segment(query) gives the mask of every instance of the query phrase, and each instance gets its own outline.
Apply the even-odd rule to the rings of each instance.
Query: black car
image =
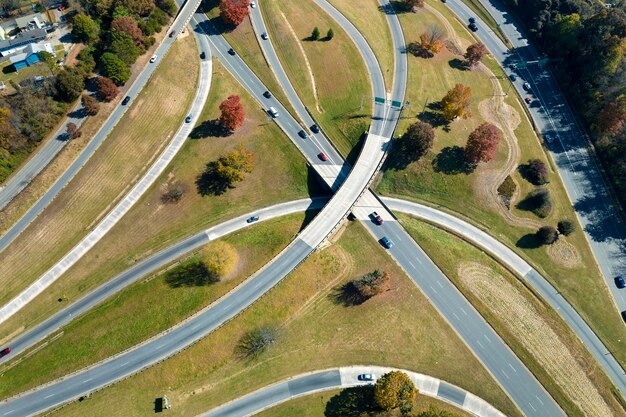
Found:
[[[474,23],[470,23],[468,26],[470,30],[473,30],[471,31],[476,32],[478,30],[478,26]]]
[[[622,318],[626,323],[626,311],[622,311],[621,314]]]
[[[620,289],[626,287],[626,283],[625,279],[621,276],[616,276],[615,279],[615,283],[618,289],[619,287]]]
[[[228,54],[231,54],[229,55],[234,56],[236,54],[233,48],[231,48],[228,50]]]
[[[129,102],[131,98],[130,96],[126,96],[121,103],[123,105],[127,105]]]
[[[269,91],[265,91],[263,94],[264,97],[269,99],[270,98],[272,97],[271,93]]]
[[[305,131],[304,130],[300,130],[298,133],[298,134],[301,138],[306,139],[307,137],[307,135]]]
[[[202,51],[200,55],[200,57],[203,61],[206,57],[206,55],[204,51]]]
[[[319,126],[315,124],[310,127],[310,128],[312,132],[316,134],[320,132]]]
[[[475,23],[475,18],[471,17],[468,19],[469,23]]]
[[[174,36],[175,32],[176,31],[172,31],[169,35],[170,39],[171,38]]]

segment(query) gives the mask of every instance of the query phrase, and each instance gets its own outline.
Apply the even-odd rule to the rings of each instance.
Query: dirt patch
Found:
[[[524,348],[529,351],[546,372],[550,375],[568,398],[577,405],[586,416],[610,416],[614,414],[599,393],[584,368],[577,360],[576,356],[559,337],[528,299],[516,288],[503,277],[488,267],[474,262],[464,262],[458,268],[458,275],[468,291],[480,299],[503,324]]]
[[[575,246],[574,246],[561,237],[553,244],[547,246],[547,252],[551,259],[560,266],[568,269],[572,269],[580,266],[582,262],[581,257]]]

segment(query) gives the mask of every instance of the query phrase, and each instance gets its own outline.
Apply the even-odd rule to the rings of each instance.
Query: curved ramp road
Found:
[[[517,64],[519,77],[513,84],[521,96],[530,96],[536,98],[539,105],[530,104],[529,110],[537,127],[543,134],[547,147],[556,163],[568,194],[617,306],[620,311],[626,311],[626,291],[617,289],[613,282],[615,275],[626,275],[626,227],[621,219],[613,202],[609,195],[600,170],[594,158],[590,153],[585,136],[579,127],[556,81],[550,72],[538,63],[540,56],[512,20],[508,11],[498,0],[480,0],[481,4],[487,9],[513,46],[513,50],[509,51],[499,38],[460,0],[452,0],[446,4],[462,19],[466,22],[469,17],[474,17],[478,21],[479,29],[475,34],[488,48],[492,54],[511,75],[510,64]],[[531,85],[531,92],[525,92],[522,86],[525,81]]]
[[[67,169],[35,204],[0,238],[0,252],[6,248],[45,208],[70,181],[91,157],[123,116],[130,105],[120,106],[115,109],[83,150]],[[157,64],[148,64],[129,89],[127,95],[131,97],[131,102],[138,95],[152,75],[156,68]],[[169,30],[178,32],[182,30],[186,21],[195,11],[194,5],[190,0],[180,10]],[[176,38],[165,37],[155,52],[159,56],[157,63],[164,57]]]
[[[192,117],[191,122],[183,124],[166,148],[142,178],[120,202],[100,221],[96,227],[67,254],[50,269],[15,298],[0,309],[0,324],[32,300],[60,277],[66,271],[72,266],[106,234],[141,197],[165,169],[180,149],[191,132],[200,115],[208,96],[212,73],[212,59],[201,60],[198,89],[190,110]]]
[[[299,375],[263,388],[226,404],[203,415],[203,417],[240,417],[252,415],[290,400],[296,398],[324,391],[368,385],[373,382],[358,381],[358,376],[362,374],[371,374],[378,377],[395,370],[402,371],[409,376],[420,393],[449,403],[473,415],[480,417],[504,417],[506,416],[484,400],[458,387],[436,378],[426,375],[402,369],[374,366],[360,366],[355,366],[335,368]]]
[[[258,216],[260,222],[303,211],[320,209],[325,205],[329,198],[321,197],[312,199],[304,199],[278,204],[251,212],[220,224],[182,240],[166,248],[135,265],[76,301],[67,307],[7,344],[11,349],[11,353],[0,359],[0,364],[9,360],[45,338],[103,301],[149,274],[154,273],[168,264],[212,241],[234,232],[255,224],[245,221],[252,216]]]

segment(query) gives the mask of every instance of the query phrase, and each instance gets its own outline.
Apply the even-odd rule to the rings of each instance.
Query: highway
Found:
[[[594,254],[619,311],[626,311],[626,291],[617,289],[614,283],[614,276],[626,273],[626,228],[609,194],[598,164],[590,152],[585,136],[579,127],[556,81],[548,69],[538,63],[540,56],[521,31],[509,17],[511,13],[497,0],[480,0],[481,4],[487,9],[513,46],[512,51],[508,49],[496,35],[461,0],[450,0],[446,4],[465,23],[469,17],[474,17],[478,23],[479,29],[475,34],[487,47],[496,60],[504,67],[509,75],[514,72],[519,76],[513,85],[522,97],[529,96],[537,99],[528,107],[536,126],[543,136],[547,147],[557,166],[567,192],[584,230]],[[523,87],[524,82],[531,84],[531,92],[526,92]],[[508,67],[513,63],[519,68],[514,71]]]
[[[7,246],[35,220],[58,194],[74,177],[96,151],[129,108],[131,103],[141,91],[152,75],[158,65],[177,38],[168,36],[164,38],[160,46],[156,49],[155,54],[159,57],[155,64],[148,64],[133,83],[127,93],[132,99],[126,106],[119,106],[113,110],[111,114],[86,146],[72,163],[44,194],[35,203],[27,212],[0,237],[0,253],[4,250]],[[192,2],[188,2],[178,15],[169,30],[177,33],[181,31],[187,18],[194,12]],[[23,178],[17,181],[12,187],[7,186],[6,194],[2,194],[5,200],[20,187],[20,183],[28,179],[30,174],[24,171]],[[52,159],[55,146],[54,144],[48,147],[45,154],[37,157],[36,164],[43,163]]]
[[[506,416],[484,400],[458,387],[433,377],[403,369],[374,366],[357,365],[353,366],[320,370],[292,377],[260,389],[208,412],[202,417],[240,417],[252,415],[292,399],[334,389],[355,387],[369,385],[373,382],[358,381],[358,376],[362,374],[372,374],[377,378],[391,371],[401,371],[407,374],[421,394],[444,401],[478,417],[504,417]]]

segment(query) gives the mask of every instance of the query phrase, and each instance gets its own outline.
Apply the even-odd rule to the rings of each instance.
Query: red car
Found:
[[[5,356],[9,354],[11,351],[12,350],[8,347],[0,351],[0,358]]]
[[[381,216],[375,211],[371,213],[371,216],[378,225],[382,225],[384,221],[383,220]]]
[[[324,155],[326,154],[322,152],[318,154],[318,157],[323,161],[327,161],[328,159],[326,155]]]

